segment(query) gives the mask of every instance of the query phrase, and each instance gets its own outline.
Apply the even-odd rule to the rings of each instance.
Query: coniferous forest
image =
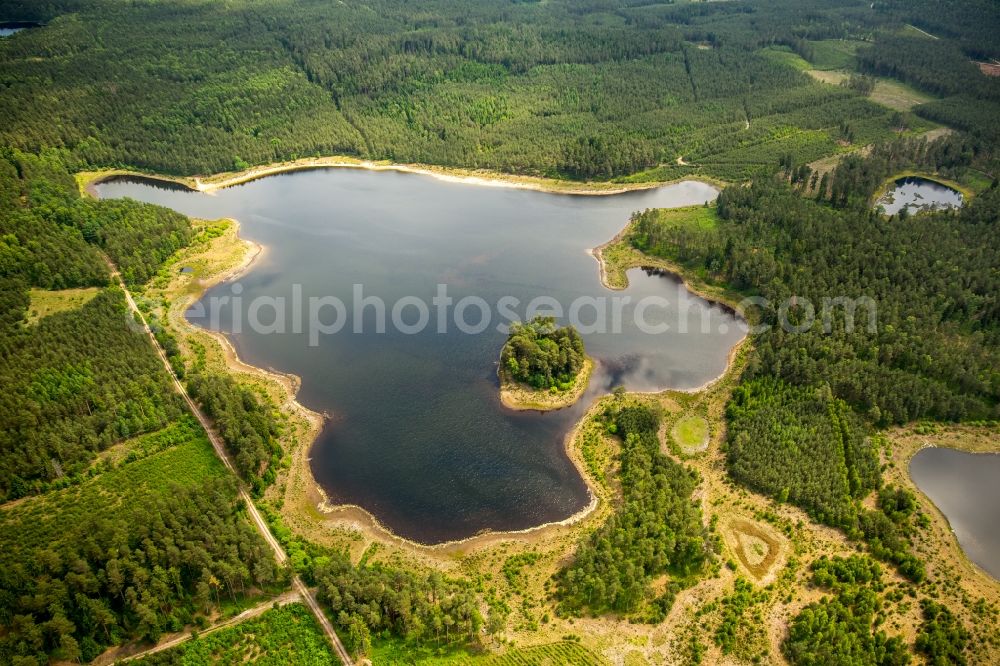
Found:
[[[398,0],[381,0],[373,5],[239,2],[224,6],[194,2],[133,5],[96,0],[43,4],[5,1],[5,18],[45,22],[46,27],[0,43],[1,117],[0,142],[34,152],[46,147],[67,147],[77,159],[92,165],[117,164],[175,174],[211,173],[299,157],[335,154],[581,179],[623,177],[639,173],[650,179],[699,174],[734,180],[767,170],[780,155],[792,153],[802,162],[836,152],[848,126],[851,142],[861,145],[893,135],[893,112],[846,88],[821,84],[779,60],[824,39],[868,42],[877,31],[928,12],[934,3],[878,3],[876,12],[859,2],[771,0],[729,6],[688,3],[605,2],[439,2],[421,12]],[[991,38],[982,33],[966,47],[989,52]],[[991,4],[983,0],[963,10],[988,15]],[[904,57],[888,41],[885,57]],[[947,113],[952,97],[945,98],[936,114]],[[953,51],[927,55],[947,62]]]
[[[199,627],[287,590],[293,573],[310,585],[351,654],[390,664],[425,657],[523,664],[522,642],[574,661],[642,658],[587,634],[620,621],[643,651],[681,663],[788,661],[793,664],[985,664],[1000,653],[1000,613],[993,578],[962,588],[970,563],[940,568],[935,551],[959,548],[935,531],[936,509],[902,482],[893,449],[898,433],[993,428],[1000,419],[1000,79],[986,74],[1000,59],[1000,13],[994,0],[636,0],[234,1],[0,0],[0,21],[25,28],[0,43],[0,663],[90,662],[108,649]],[[719,200],[691,225],[660,209],[635,212],[624,242],[729,300],[756,299],[745,313],[758,329],[710,397],[674,394],[658,403],[617,394],[583,417],[579,466],[605,491],[596,522],[583,521],[551,552],[536,543],[438,559],[334,528],[312,533],[283,501],[298,431],[283,406],[246,378],[204,365],[204,352],[167,323],[148,317],[173,370],[220,436],[237,474],[228,473],[180,396],[111,270],[137,295],[176,274],[175,257],[205,240],[185,215],[133,200],[98,200],[82,191],[81,173],[116,169],[176,176],[202,176],[322,155],[421,164],[575,181],[657,182],[699,177],[720,185]],[[580,334],[546,319],[515,327],[500,360],[515,379],[543,390],[568,386],[586,360]],[[262,637],[221,633],[184,654],[289,659],[280,641],[316,630],[297,609],[258,620]],[[885,216],[873,203],[890,181],[906,174],[925,174],[962,189],[961,209]],[[765,584],[726,539],[727,510],[767,527],[753,544],[786,542],[787,553]],[[290,557],[279,567],[237,492],[244,486]],[[677,445],[681,414],[706,422],[705,451],[693,452]],[[803,538],[813,524],[837,535],[839,554],[819,552]],[[79,306],[39,313],[38,297],[81,297]],[[641,626],[675,633],[641,644]],[[777,616],[782,630],[761,637]],[[336,659],[310,647],[317,661]]]

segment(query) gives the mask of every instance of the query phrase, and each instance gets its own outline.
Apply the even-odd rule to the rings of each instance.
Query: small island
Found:
[[[507,341],[502,349],[498,373],[500,380],[500,396],[503,406],[517,410],[555,410],[574,404],[585,392],[593,367],[593,361],[586,356],[581,335],[571,326],[557,327],[554,318],[538,316],[526,323],[517,322],[511,325]]]

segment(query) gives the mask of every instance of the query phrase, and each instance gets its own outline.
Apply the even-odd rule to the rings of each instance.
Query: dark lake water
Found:
[[[915,483],[947,517],[962,547],[970,559],[996,578],[1000,580],[1000,482],[1000,454],[974,454],[946,448],[927,448],[918,452],[911,461],[909,471]]]
[[[220,284],[201,299],[204,307],[239,290],[240,306],[222,308],[216,323],[188,314],[195,323],[225,331],[247,362],[301,376],[300,400],[310,408],[334,415],[311,450],[313,474],[333,500],[361,505],[398,534],[427,544],[458,539],[486,530],[518,530],[569,517],[590,502],[586,486],[564,452],[563,438],[593,398],[620,383],[633,390],[697,387],[723,373],[730,349],[743,336],[743,324],[731,313],[690,294],[672,277],[631,270],[629,290],[614,293],[601,286],[597,262],[585,251],[614,237],[635,210],[696,204],[714,199],[716,191],[705,184],[688,182],[653,190],[610,196],[572,196],[448,182],[411,174],[333,168],[273,176],[209,195],[154,186],[149,181],[112,180],[96,187],[101,197],[129,196],[203,218],[234,217],[242,222],[242,234],[268,248],[237,284]],[[520,301],[512,310],[519,318],[527,316],[526,303],[543,296],[568,311],[573,302],[595,304],[579,310],[588,353],[599,361],[587,396],[571,408],[545,414],[512,412],[499,405],[496,360],[506,335],[496,327],[506,321],[497,305],[504,297]],[[334,297],[346,304],[347,323],[340,332],[310,339],[308,320],[298,333],[289,321],[283,334],[248,330],[250,304],[273,296],[287,299],[284,321],[292,320],[297,289],[308,313],[310,297]],[[442,284],[455,304],[446,312],[444,332],[438,332],[438,309],[431,308],[428,329],[412,335],[392,325],[392,305],[416,298],[430,305]],[[453,324],[454,310],[464,297],[482,297],[492,313],[489,327],[479,334],[464,334]],[[387,331],[376,333],[377,314],[373,305],[354,318],[355,288],[387,302]],[[597,299],[605,298],[609,319],[618,296],[632,299],[621,307],[621,332],[608,322],[604,333],[594,327]],[[638,302],[647,297],[661,298],[643,311],[644,320],[670,329],[644,333],[634,321]],[[412,303],[401,311],[403,324],[418,324],[419,310]],[[471,305],[464,310],[464,321],[478,325],[483,313]],[[275,321],[274,308],[259,307],[259,320]],[[332,307],[321,316],[328,324],[338,316]]]
[[[938,182],[918,177],[906,177],[898,180],[878,201],[876,205],[882,206],[887,215],[895,215],[905,208],[910,214],[937,209],[952,208],[960,208],[963,204],[963,195],[957,191]]]
[[[0,37],[7,37],[21,31],[29,28],[38,27],[39,24],[23,22],[0,22]]]

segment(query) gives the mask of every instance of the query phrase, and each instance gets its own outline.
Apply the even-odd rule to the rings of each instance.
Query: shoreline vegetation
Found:
[[[638,268],[645,270],[660,271],[670,275],[680,281],[687,291],[711,303],[727,308],[732,312],[746,319],[746,315],[740,306],[744,296],[735,291],[709,284],[671,261],[644,253],[633,246],[630,241],[635,221],[634,217],[610,240],[586,252],[599,263],[599,272],[602,285],[613,291],[622,291],[629,286],[627,271]],[[676,213],[703,207],[701,205],[665,209]]]
[[[391,171],[428,176],[447,182],[485,186],[514,188],[548,193],[581,196],[612,195],[657,188],[686,181],[702,182],[718,188],[728,185],[726,181],[704,176],[687,176],[673,180],[640,182],[580,181],[557,179],[536,176],[511,174],[490,170],[468,169],[421,164],[394,163],[389,161],[373,161],[334,155],[260,165],[236,172],[222,172],[206,176],[175,176],[154,172],[129,169],[113,169],[77,172],[76,177],[82,194],[96,195],[94,187],[104,181],[119,177],[136,177],[173,183],[197,192],[210,193],[270,176],[304,170],[335,168],[361,169],[372,171]]]
[[[502,366],[498,366],[498,375],[500,382],[500,401],[506,408],[518,411],[554,411],[573,405],[585,394],[596,362],[588,356],[584,361],[581,369],[573,380],[573,385],[568,389],[556,392],[544,389],[537,389],[517,381]]]
[[[299,377],[243,363],[225,335],[195,327],[182,317],[186,307],[213,285],[239,277],[252,267],[253,262],[266,248],[238,236],[239,221],[229,220],[232,226],[221,242],[240,254],[239,260],[218,266],[218,270],[200,275],[176,274],[172,280],[188,280],[197,286],[170,300],[170,322],[181,325],[187,334],[206,336],[218,343],[229,373],[258,378],[278,388],[284,399],[279,402],[280,408],[299,418],[305,417],[306,429],[297,428],[295,440],[286,452],[294,459],[280,490],[285,506],[303,512],[296,525],[312,537],[322,532],[326,539],[345,539],[354,544],[378,543],[395,547],[419,561],[443,566],[452,561],[518,543],[517,548],[537,548],[541,544],[570,544],[581,531],[599,524],[605,519],[616,494],[596,472],[587,444],[581,441],[593,416],[611,396],[599,396],[565,437],[565,451],[586,484],[592,499],[585,507],[565,519],[517,531],[489,531],[462,539],[436,544],[423,544],[398,536],[365,509],[356,505],[332,505],[312,476],[308,452],[328,415],[316,413],[299,403],[295,397],[300,383]],[[631,221],[614,238],[589,252],[599,263],[602,284],[616,290],[627,288],[627,271],[632,268],[651,268],[668,271],[683,281],[689,290],[705,299],[736,309],[736,295],[706,284],[670,262],[644,254],[628,243]],[[637,400],[689,399],[700,400],[725,388],[747,354],[749,338],[744,337],[730,352],[724,372],[716,379],[689,392],[668,389],[660,392],[628,394]],[[951,562],[955,556],[964,566],[976,573],[974,587],[990,596],[988,574],[972,564],[952,535],[948,547]],[[708,450],[697,452],[695,456],[711,455],[725,433],[713,429]],[[944,521],[945,541],[951,533],[946,520],[935,507],[934,516]],[[904,465],[902,472],[908,487],[920,491],[910,479]],[[287,522],[290,516],[287,509],[281,515]],[[923,501],[933,504],[920,492]],[[827,528],[814,528],[825,533]]]

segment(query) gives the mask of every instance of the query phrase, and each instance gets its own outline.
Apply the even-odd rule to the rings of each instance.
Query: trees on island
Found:
[[[526,323],[516,322],[511,325],[507,341],[501,353],[501,369],[514,381],[523,383],[540,390],[556,389],[567,390],[572,386],[586,359],[583,341],[578,331],[571,326],[556,327],[555,318],[539,316]]]

